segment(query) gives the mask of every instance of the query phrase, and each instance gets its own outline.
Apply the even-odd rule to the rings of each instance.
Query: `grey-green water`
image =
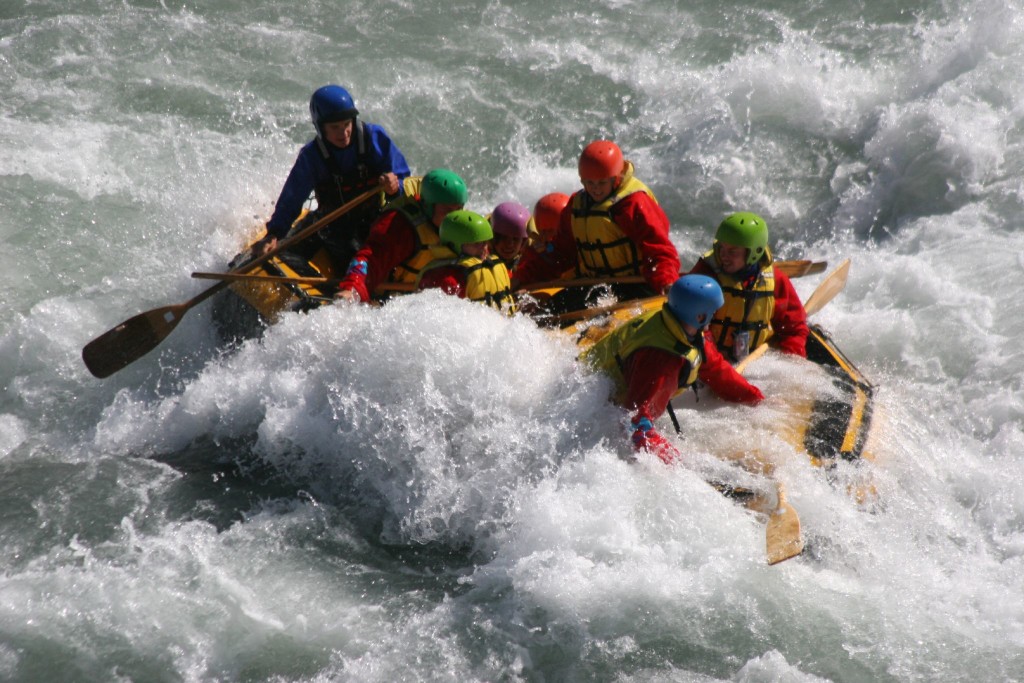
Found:
[[[1024,679],[1024,492],[1022,251],[1022,8],[1015,2],[812,3],[530,2],[77,2],[9,0],[0,7],[0,567],[0,679],[15,681],[988,681]],[[776,449],[768,427],[785,416],[784,397],[821,381],[794,360],[768,359],[751,374],[770,399],[755,411],[716,403],[683,414],[685,466],[626,465],[619,413],[605,401],[606,385],[575,367],[572,351],[531,326],[430,294],[378,310],[333,307],[284,319],[260,341],[227,354],[217,348],[208,308],[194,309],[158,350],[105,381],[90,377],[79,357],[84,343],[137,312],[189,299],[203,287],[188,274],[222,267],[267,216],[299,146],[312,134],[305,107],[311,90],[330,81],[350,87],[366,119],[386,125],[417,173],[447,165],[466,176],[475,210],[575,188],[575,158],[590,138],[614,136],[665,207],[685,265],[697,258],[723,214],[745,208],[765,215],[782,258],[854,259],[848,288],[817,317],[879,388],[876,480],[882,504],[866,512],[798,457],[781,466],[811,546],[802,558],[769,569],[763,562],[763,522],[705,486],[700,475],[723,447]],[[796,282],[805,297],[818,280]]]

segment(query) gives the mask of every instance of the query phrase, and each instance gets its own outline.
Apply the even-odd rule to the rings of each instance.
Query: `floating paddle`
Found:
[[[776,481],[778,503],[776,509],[770,514],[766,529],[766,551],[768,564],[773,565],[801,554],[804,548],[804,542],[802,538],[800,520],[796,511],[788,502],[783,483]]]
[[[91,341],[83,348],[82,356],[86,366],[95,377],[104,378],[122,369],[151,351],[169,335],[189,310],[228,286],[230,281],[223,280],[184,303],[157,308],[137,315],[123,322]],[[319,231],[356,206],[376,195],[384,186],[378,186],[352,199],[294,235],[278,243],[275,249],[240,266],[234,272],[243,273],[261,265],[276,255]]]
[[[616,278],[585,278],[553,280],[535,283],[519,289],[518,292],[531,292],[546,289],[573,287],[586,287],[603,285],[626,284],[641,284],[647,281],[641,276],[624,276]],[[796,260],[792,261],[780,261],[773,264],[784,274],[790,277],[799,277],[823,272],[828,265],[825,261]],[[679,273],[684,276],[687,273]]]

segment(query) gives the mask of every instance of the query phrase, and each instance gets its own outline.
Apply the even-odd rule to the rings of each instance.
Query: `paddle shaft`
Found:
[[[613,278],[599,277],[552,280],[534,283],[518,290],[520,292],[531,292],[539,290],[572,287],[583,287],[620,284],[641,284],[647,282],[643,276],[625,276]],[[772,264],[782,273],[790,277],[796,277],[823,272],[827,266],[827,262],[817,262],[806,260],[798,260],[796,261],[782,261]],[[687,273],[679,273],[684,276]]]
[[[89,342],[82,350],[83,361],[91,373],[98,378],[104,378],[137,360],[157,346],[176,327],[180,320],[189,310],[230,285],[230,281],[224,279],[183,303],[150,310],[130,318]],[[240,265],[233,273],[244,273],[261,265],[278,254],[319,231],[358,205],[376,195],[384,187],[380,185],[359,195],[292,236],[279,242],[276,247],[265,254]]]
[[[284,284],[300,284],[336,286],[341,280],[313,277],[288,277],[243,273],[231,271],[226,273],[192,272],[192,278],[233,281],[260,281]],[[620,278],[608,279],[595,278],[552,281],[535,285],[521,291],[527,292],[554,287],[557,282],[559,287],[573,286],[596,286],[602,284],[637,284],[645,281],[639,275]],[[790,277],[795,277],[822,272],[827,262],[802,261],[785,261],[777,263],[777,267]],[[635,302],[625,302],[604,307],[571,312],[555,317],[556,321],[571,321],[612,311]],[[409,293],[417,290],[414,283],[382,283],[375,288],[375,293]]]
[[[383,185],[378,185],[354,198],[316,221],[292,236],[278,242],[277,246],[263,255],[246,262],[234,269],[230,274],[243,274],[267,262],[279,253],[312,236],[336,220],[356,206],[371,198],[383,189]],[[230,281],[225,280],[214,285],[182,305],[186,310],[200,303],[216,293],[230,285]]]
[[[225,273],[203,272],[192,272],[191,277],[200,279],[225,280],[229,282],[249,281],[285,284],[327,285],[334,286],[338,284],[341,280],[318,277],[298,277],[274,276],[251,273],[241,273],[229,272]]]

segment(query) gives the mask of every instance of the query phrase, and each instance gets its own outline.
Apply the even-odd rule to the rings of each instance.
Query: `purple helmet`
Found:
[[[494,233],[524,239],[528,237],[528,223],[531,217],[529,209],[518,203],[509,201],[502,203],[495,207],[490,218]]]

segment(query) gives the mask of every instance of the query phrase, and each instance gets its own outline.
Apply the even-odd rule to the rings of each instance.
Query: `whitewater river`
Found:
[[[0,681],[267,681],[788,681],[1024,681],[1024,7],[1020,0],[865,2],[484,1],[2,0],[0,24]],[[308,95],[330,81],[349,86],[365,119],[385,125],[417,173],[445,165],[466,177],[472,210],[575,189],[578,151],[594,137],[617,139],[666,210],[684,266],[694,263],[724,214],[747,209],[765,216],[778,257],[853,262],[847,287],[815,317],[877,388],[872,505],[857,505],[841,481],[864,473],[842,468],[836,485],[772,434],[791,396],[818,388],[823,379],[799,361],[769,356],[749,371],[769,400],[753,410],[704,399],[681,411],[683,464],[625,463],[629,448],[605,381],[577,367],[572,348],[533,325],[431,292],[376,309],[340,305],[286,317],[262,338],[230,351],[218,346],[208,304],[196,307],[154,352],[103,381],[90,376],[80,357],[85,343],[138,312],[188,300],[207,286],[189,273],[221,269],[267,218],[300,145],[310,138]],[[771,568],[764,561],[764,520],[714,491],[704,477],[740,476],[714,456],[756,450],[774,454],[809,543],[804,556]],[[794,280],[806,298],[822,278]]]

